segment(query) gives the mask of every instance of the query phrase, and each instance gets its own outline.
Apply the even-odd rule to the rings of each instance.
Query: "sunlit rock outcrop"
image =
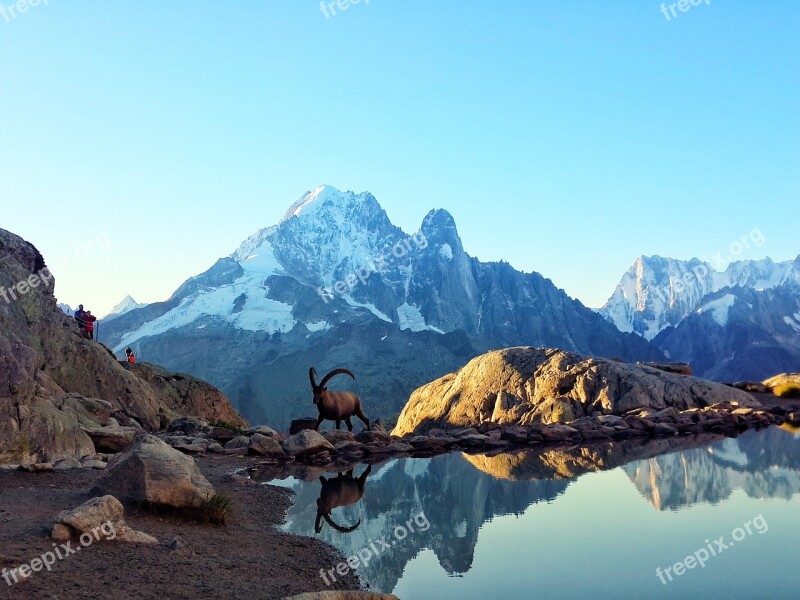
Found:
[[[488,422],[502,424],[565,423],[586,416],[623,413],[638,408],[664,409],[670,406],[680,410],[727,402],[735,402],[742,406],[760,406],[749,393],[693,377],[666,372],[647,366],[588,357],[561,350],[548,348],[516,347],[490,352],[474,359],[458,372],[449,374],[416,390],[400,415],[394,435],[425,432],[433,428],[475,426]]]

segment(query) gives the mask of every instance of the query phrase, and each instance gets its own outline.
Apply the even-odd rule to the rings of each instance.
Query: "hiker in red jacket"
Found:
[[[130,347],[126,348],[125,353],[127,357],[127,362],[130,363],[134,363],[136,362],[134,353]]]
[[[83,319],[85,323],[85,329],[88,339],[94,339],[93,335],[94,333],[94,324],[97,319],[94,315],[92,315],[91,311],[88,311],[84,314]]]

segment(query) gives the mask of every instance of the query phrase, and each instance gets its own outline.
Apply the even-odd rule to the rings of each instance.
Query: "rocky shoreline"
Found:
[[[740,406],[735,403],[717,404],[702,408],[692,408],[681,411],[671,407],[660,410],[636,409],[622,415],[603,415],[581,418],[567,424],[501,425],[483,422],[480,426],[430,430],[423,435],[394,436],[378,425],[374,430],[355,433],[344,430],[326,430],[319,433],[310,428],[312,419],[295,421],[294,428],[301,428],[292,435],[277,432],[266,426],[243,429],[210,425],[198,418],[190,417],[174,420],[168,431],[156,435],[174,448],[189,455],[256,456],[265,464],[298,463],[325,467],[333,471],[346,470],[357,464],[372,464],[391,458],[424,458],[455,451],[492,453],[517,451],[521,449],[633,439],[684,437],[707,433],[734,436],[748,429],[760,429],[773,425],[800,423],[800,403],[777,402],[775,397],[774,401],[758,408]],[[112,454],[102,452],[77,459],[67,459],[54,463],[12,465],[1,468],[37,472],[78,468],[103,470]],[[128,446],[138,432],[133,428],[114,425],[87,431],[97,447],[112,453]]]
[[[673,407],[660,410],[636,409],[622,415],[603,415],[581,418],[568,424],[500,425],[486,422],[478,426],[447,429],[432,429],[423,435],[394,436],[377,426],[376,430],[354,433],[343,430],[327,430],[320,432],[301,428],[312,425],[308,420],[296,421],[293,427],[301,429],[292,435],[277,432],[266,426],[243,429],[212,426],[196,418],[178,419],[171,424],[169,431],[157,435],[168,444],[186,454],[255,456],[264,464],[294,463],[318,466],[334,471],[346,470],[357,464],[372,464],[392,458],[425,458],[453,451],[492,453],[512,452],[520,449],[638,439],[688,437],[706,433],[734,436],[748,429],[761,429],[769,426],[800,422],[800,403],[773,402],[760,408],[743,407],[734,403],[720,404],[680,411]],[[90,434],[94,439],[131,435],[125,428],[108,427]],[[62,463],[58,463],[52,468],[61,468]],[[29,470],[41,467],[24,466]],[[99,465],[89,462],[96,469]]]

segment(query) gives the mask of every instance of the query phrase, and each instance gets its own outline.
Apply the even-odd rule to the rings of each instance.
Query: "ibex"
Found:
[[[367,477],[371,471],[371,465],[369,465],[359,478],[353,478],[353,468],[345,474],[339,473],[337,477],[329,479],[320,476],[319,479],[322,485],[320,496],[317,502],[317,514],[315,524],[315,532],[320,533],[322,529],[322,518],[334,529],[343,533],[349,533],[356,529],[361,523],[360,519],[352,527],[343,527],[335,523],[330,515],[334,508],[350,505],[357,502],[363,497]]]
[[[309,371],[310,380],[313,392],[313,402],[317,406],[319,413],[315,428],[318,432],[321,423],[326,420],[336,420],[336,429],[340,429],[341,421],[345,421],[348,431],[353,431],[351,417],[355,415],[366,424],[368,430],[371,424],[362,410],[360,399],[353,392],[337,391],[328,391],[326,386],[330,379],[339,374],[345,374],[355,379],[353,373],[346,369],[336,369],[327,374],[317,386],[316,379],[316,370],[312,367]]]

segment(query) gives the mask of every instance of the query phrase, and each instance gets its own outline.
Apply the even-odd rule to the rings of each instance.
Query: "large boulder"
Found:
[[[285,452],[292,456],[305,456],[325,451],[335,451],[335,447],[317,432],[313,430],[305,429],[291,436],[282,442],[282,446]]]
[[[125,450],[133,441],[135,436],[141,431],[132,427],[108,426],[100,428],[84,429],[85,433],[91,438],[97,451],[115,453]]]
[[[149,503],[180,508],[201,508],[216,491],[202,474],[193,459],[173,448],[153,435],[142,433],[137,436],[129,448],[111,459],[105,472],[96,482],[93,493],[111,494],[123,501],[141,503]]]
[[[0,432],[0,464],[51,461],[94,453],[91,438],[81,428],[91,429],[106,425],[113,414],[124,424],[138,423],[148,430],[160,429],[176,417],[187,414],[245,424],[222,393],[208,385],[187,376],[169,373],[155,367],[122,365],[104,345],[83,338],[74,320],[58,308],[53,292],[54,280],[42,256],[34,246],[8,231],[0,229]]]
[[[54,540],[64,542],[82,534],[87,534],[95,540],[114,540],[133,543],[158,544],[158,540],[153,536],[131,529],[124,520],[124,509],[121,503],[113,496],[108,495],[94,498],[74,509],[63,511],[57,516],[51,536]]]
[[[662,409],[668,407],[683,409],[727,402],[736,402],[742,406],[761,406],[750,394],[719,384],[684,375],[670,373],[648,366],[588,357],[557,349],[526,347],[516,347],[491,352],[475,358],[459,371],[445,376],[416,390],[403,410],[393,431],[394,435],[425,432],[431,429],[476,426],[486,422],[502,424],[567,423],[582,417],[606,414],[621,414],[637,408]]]
[[[248,423],[234,408],[226,396],[217,388],[202,380],[187,374],[171,372],[159,366],[147,363],[121,363],[125,368],[147,383],[152,388],[163,404],[179,415],[194,415],[212,423],[222,423],[237,427],[247,427]]]
[[[250,438],[248,446],[250,453],[266,456],[275,457],[280,457],[284,455],[284,451],[280,442],[268,436],[257,433]]]
[[[800,387],[800,373],[784,373],[772,377],[764,381],[763,383],[769,391],[777,395],[788,397],[799,397]]]

